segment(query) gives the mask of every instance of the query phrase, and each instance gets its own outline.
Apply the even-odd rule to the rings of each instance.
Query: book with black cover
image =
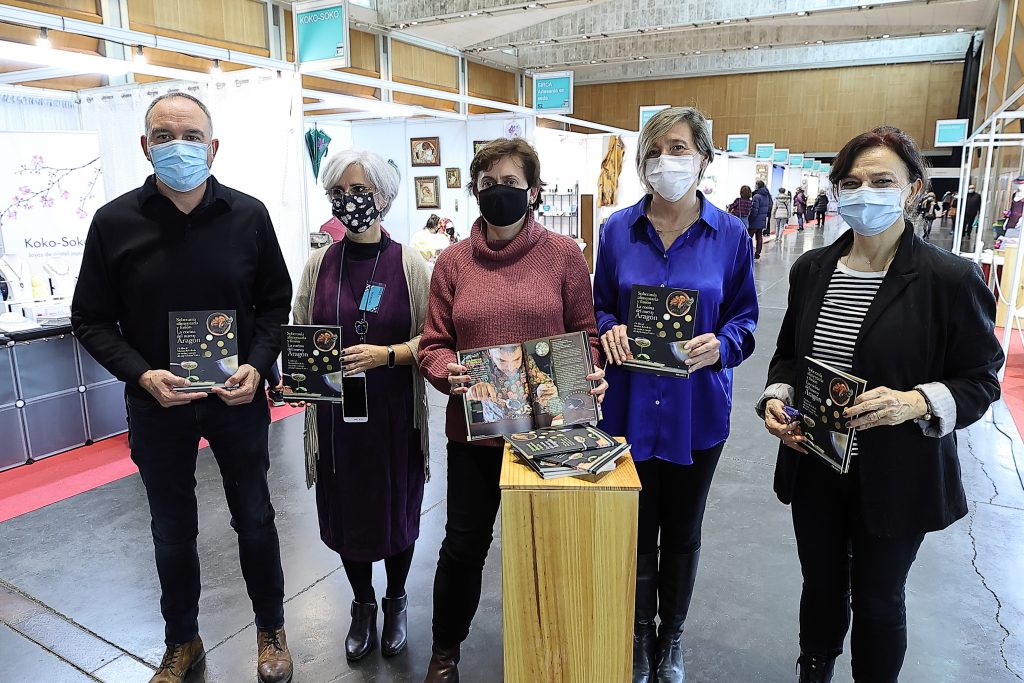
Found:
[[[619,457],[627,451],[630,446],[618,442],[609,435],[595,427],[583,425],[563,428],[549,428],[509,435],[504,438],[514,452],[543,478],[552,478],[558,476],[577,476],[587,474],[597,474],[613,470]]]
[[[848,419],[842,414],[866,388],[866,381],[813,358],[806,357],[802,363],[802,384],[797,388],[796,403],[799,414],[795,419],[801,420],[801,431],[807,440],[800,444],[818,456],[840,474],[846,474],[849,470],[855,431],[845,426]]]
[[[222,309],[203,311],[177,311],[169,313],[170,372],[189,381],[191,386],[175,388],[179,392],[209,392],[215,387],[223,387],[226,380],[238,370],[239,365],[236,314],[235,310]]]
[[[297,401],[341,403],[343,398],[342,387],[343,371],[341,361],[340,328],[336,326],[282,325],[282,377],[288,399]]]
[[[699,294],[698,290],[633,285],[627,327],[634,358],[623,361],[623,366],[631,370],[667,376],[687,378],[690,373],[685,362],[689,356],[683,346],[693,338]]]
[[[586,377],[593,373],[593,362],[586,332],[576,332],[529,341],[525,343],[461,351],[457,353],[459,363],[467,368],[471,381],[464,401],[468,439],[473,440],[491,438],[548,427],[595,423],[600,419],[599,405],[591,392],[594,384]]]

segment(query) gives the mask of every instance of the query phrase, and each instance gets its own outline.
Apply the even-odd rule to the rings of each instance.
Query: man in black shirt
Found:
[[[126,384],[131,455],[139,469],[149,499],[167,651],[151,683],[180,683],[205,654],[198,630],[200,579],[197,548],[198,524],[195,472],[200,437],[208,439],[221,472],[233,529],[237,532],[242,572],[256,617],[259,679],[265,683],[291,680],[292,664],[285,637],[283,604],[284,584],[278,536],[267,482],[269,410],[262,386],[279,353],[279,326],[288,320],[292,290],[288,273],[268,212],[260,201],[220,184],[208,172],[218,148],[207,108],[195,98],[180,92],[155,99],[147,112],[142,147],[156,172],[141,186],[97,210],[88,235],[71,313],[75,335],[96,360]],[[210,395],[199,391],[174,392],[190,383],[170,372],[169,312],[215,310],[236,311],[238,370]]]
[[[968,193],[964,202],[964,234],[966,238],[970,238],[973,230],[974,224],[980,212],[981,202],[981,196],[976,190],[975,186],[971,184],[968,189]]]

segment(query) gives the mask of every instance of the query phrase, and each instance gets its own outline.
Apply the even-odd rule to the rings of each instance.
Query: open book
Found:
[[[614,470],[618,459],[629,450],[629,445],[618,442],[609,435],[595,427],[583,425],[572,427],[542,429],[528,432],[514,434],[505,437],[515,454],[541,477],[547,479],[568,476],[595,475]]]
[[[839,473],[846,474],[849,470],[854,440],[855,431],[845,426],[848,419],[842,414],[866,388],[866,381],[807,356],[802,363],[802,384],[797,388],[796,406],[799,413],[792,418],[801,420],[801,430],[806,439],[802,444],[807,450],[817,455]]]
[[[598,422],[600,415],[596,398],[590,393],[593,387],[587,376],[593,373],[593,362],[586,332],[581,331],[534,340],[519,344],[459,351],[457,357],[471,378],[469,390],[464,399],[468,440],[492,438],[544,428]]]
[[[689,356],[684,347],[694,336],[699,291],[695,290],[633,285],[627,327],[634,358],[624,361],[623,366],[631,370],[675,377],[688,377],[689,369],[685,362]]]

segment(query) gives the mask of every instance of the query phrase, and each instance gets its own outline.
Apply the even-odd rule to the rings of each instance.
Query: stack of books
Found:
[[[564,428],[550,428],[513,434],[505,437],[516,456],[542,478],[549,479],[572,476],[596,476],[612,471],[616,468],[617,462],[629,449],[629,444],[620,443],[604,432],[592,426],[583,425]]]

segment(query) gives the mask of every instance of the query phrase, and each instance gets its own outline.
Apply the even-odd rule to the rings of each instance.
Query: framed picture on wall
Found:
[[[445,171],[447,188],[454,189],[461,187],[461,170],[458,168],[447,168]]]
[[[435,209],[440,208],[439,200],[440,196],[440,183],[438,175],[429,177],[415,177],[416,205],[416,209]]]
[[[411,166],[418,167],[441,166],[441,162],[439,137],[429,137],[427,138],[414,138],[410,140]]]
[[[473,149],[474,157],[480,150],[480,149],[491,141],[473,141]]]

